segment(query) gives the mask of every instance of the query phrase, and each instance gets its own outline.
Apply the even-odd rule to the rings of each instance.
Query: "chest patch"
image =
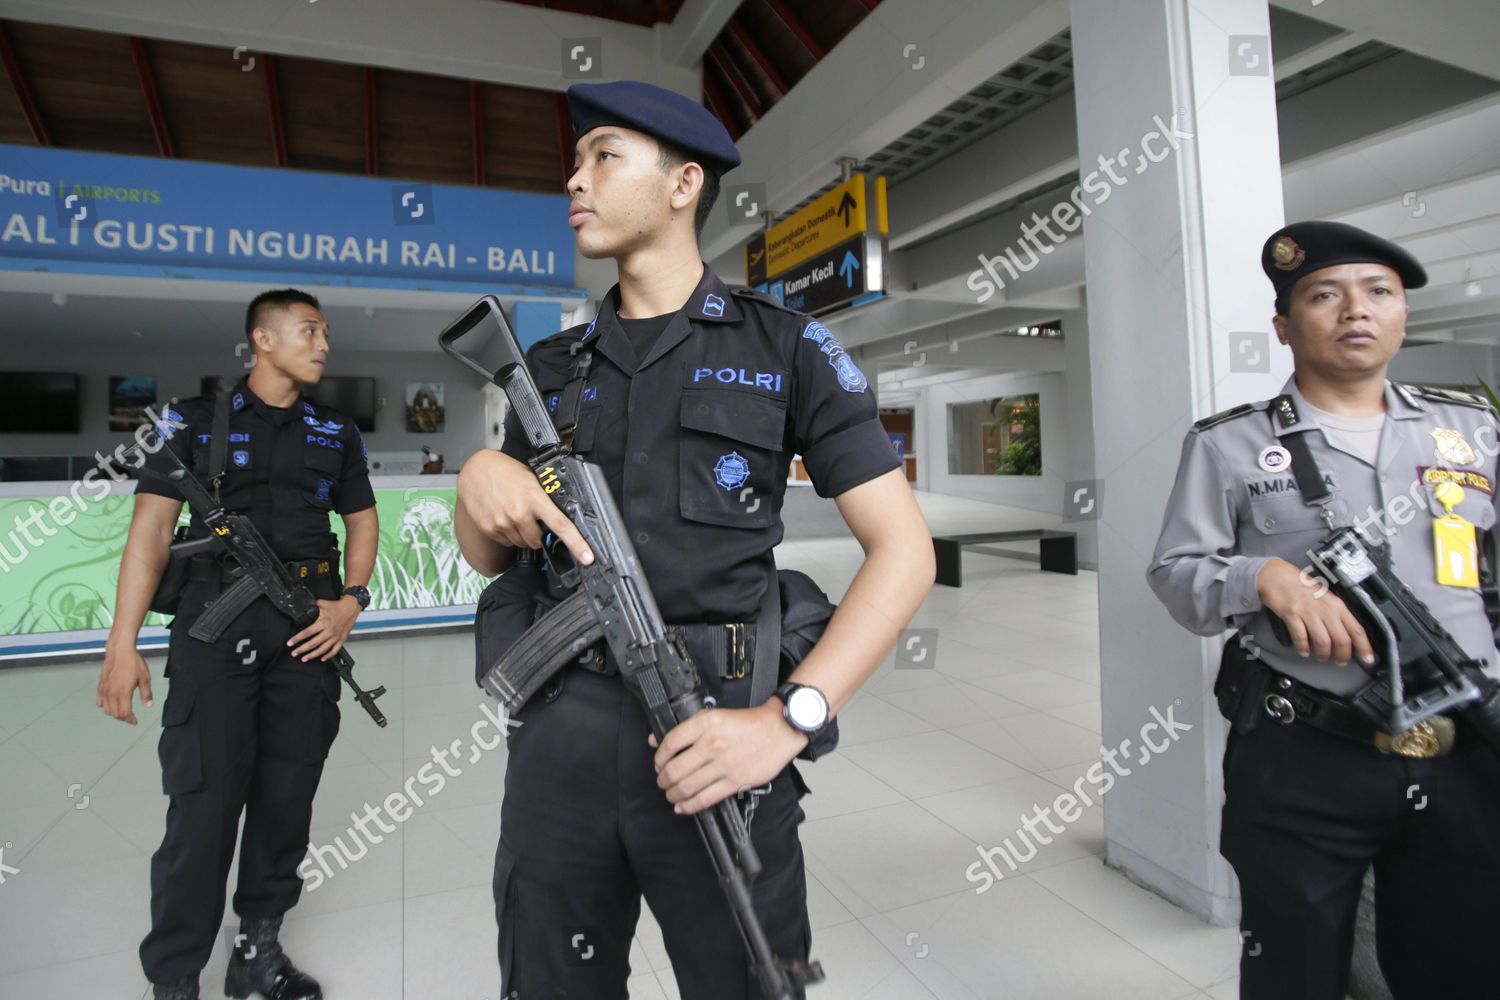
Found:
[[[724,490],[733,490],[741,486],[750,477],[750,468],[747,460],[736,451],[720,456],[713,468],[715,482]]]
[[[1495,494],[1494,482],[1487,476],[1477,471],[1465,469],[1452,469],[1441,467],[1417,466],[1418,478],[1425,484],[1434,485],[1445,482],[1451,482],[1465,488],[1473,488],[1492,498]]]
[[[1246,490],[1251,499],[1300,493],[1294,476],[1288,474],[1279,476],[1254,477],[1245,479]],[[1333,473],[1324,473],[1323,478],[1325,485],[1331,490],[1337,491],[1339,487]]]
[[[780,393],[782,389],[783,374],[779,372],[753,372],[749,369],[726,367],[721,368],[701,367],[694,370],[693,383],[709,380],[725,384],[735,384],[762,388],[774,393]]]

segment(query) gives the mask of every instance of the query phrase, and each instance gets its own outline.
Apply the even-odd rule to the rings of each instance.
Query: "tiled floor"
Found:
[[[979,894],[964,876],[977,850],[1013,834],[1020,812],[1055,797],[1099,751],[1099,704],[1095,577],[1043,574],[1031,563],[976,554],[966,558],[963,589],[934,588],[912,625],[940,630],[931,669],[897,669],[888,661],[843,714],[841,752],[803,770],[815,792],[803,801],[814,951],[829,980],[809,993],[813,1000],[975,1000],[1166,1000],[1236,996],[1237,931],[1210,927],[1103,866],[1102,818],[1096,805],[1016,872]],[[0,671],[0,875],[0,998],[139,998],[148,991],[134,951],[147,927],[148,863],[161,835],[165,807],[156,756],[160,709],[145,711],[135,729],[106,719],[93,704],[96,663]],[[490,881],[505,760],[503,746],[461,762],[462,772],[364,857],[308,894],[288,918],[283,936],[290,952],[321,979],[330,998],[468,1000],[498,997]],[[313,839],[321,845],[346,832],[349,815],[399,789],[429,759],[429,748],[464,738],[481,715],[472,676],[472,639],[465,635],[359,641],[351,648],[367,680],[388,685],[389,729],[379,730],[349,705],[317,799]],[[859,566],[860,550],[851,537],[809,538],[794,532],[777,552],[780,566],[805,570],[837,599]],[[658,929],[646,910],[632,956],[632,998],[678,997]],[[1036,524],[1038,515],[925,494],[920,499],[935,530],[958,531],[999,523]],[[205,996],[219,996],[228,943],[222,937],[204,974]]]

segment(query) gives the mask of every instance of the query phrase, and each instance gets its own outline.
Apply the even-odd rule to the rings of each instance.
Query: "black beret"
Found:
[[[1326,221],[1305,221],[1287,225],[1268,238],[1263,247],[1261,258],[1262,268],[1276,290],[1276,311],[1283,316],[1287,311],[1287,297],[1298,281],[1309,273],[1336,265],[1355,263],[1376,263],[1390,267],[1399,275],[1405,289],[1420,288],[1428,282],[1426,271],[1416,257],[1394,242],[1348,224]]]
[[[567,101],[575,134],[580,136],[603,125],[620,125],[646,134],[680,148],[706,169],[719,176],[739,165],[742,159],[724,124],[703,106],[690,98],[658,86],[638,81],[620,81],[611,83],[575,84],[567,89]]]

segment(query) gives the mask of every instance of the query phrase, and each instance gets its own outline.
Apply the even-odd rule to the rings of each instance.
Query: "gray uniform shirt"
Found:
[[[1500,424],[1487,404],[1471,405],[1437,390],[1386,382],[1386,416],[1374,464],[1325,434],[1291,378],[1282,391],[1292,397],[1299,419],[1291,424],[1265,400],[1199,422],[1186,436],[1176,479],[1147,579],[1152,589],[1178,623],[1200,635],[1213,635],[1233,626],[1253,636],[1266,663],[1306,683],[1341,695],[1359,689],[1368,677],[1354,660],[1346,668],[1305,657],[1276,639],[1256,589],[1256,576],[1270,558],[1281,558],[1301,568],[1310,564],[1306,552],[1329,533],[1318,508],[1304,502],[1285,457],[1266,451],[1291,434],[1303,434],[1334,496],[1330,505],[1336,527],[1359,526],[1370,539],[1383,539],[1391,546],[1392,568],[1472,657],[1481,660],[1490,674],[1500,674],[1500,658],[1479,590],[1437,584],[1432,524],[1445,510],[1433,495],[1439,481],[1458,481],[1465,497],[1454,511],[1483,531],[1494,527]]]

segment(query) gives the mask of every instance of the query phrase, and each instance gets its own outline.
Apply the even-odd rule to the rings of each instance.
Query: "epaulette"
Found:
[[[1490,401],[1483,395],[1435,386],[1412,384],[1406,384],[1408,388],[1425,398],[1483,409],[1493,409]]]
[[[1206,430],[1225,422],[1257,411],[1255,404],[1246,403],[1225,410],[1194,422],[1193,427],[1200,431]]]
[[[805,315],[797,310],[789,308],[782,302],[769,294],[749,288],[736,287],[731,289],[731,294],[736,297],[749,299],[777,309],[800,317]]]

